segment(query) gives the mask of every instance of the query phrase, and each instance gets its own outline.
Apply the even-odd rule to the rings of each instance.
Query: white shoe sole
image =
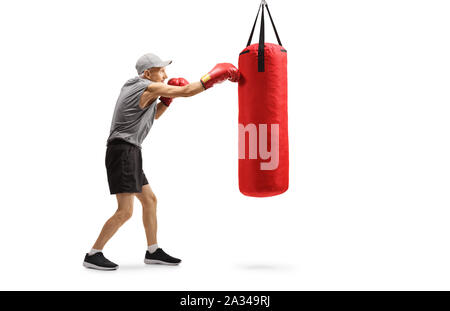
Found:
[[[100,270],[114,270],[118,269],[118,266],[113,268],[103,267],[98,266],[90,263],[84,262],[83,261],[83,266],[87,268],[95,269]]]
[[[180,263],[170,263],[158,260],[146,259],[144,259],[144,263],[147,264],[156,264],[173,265],[177,265]]]

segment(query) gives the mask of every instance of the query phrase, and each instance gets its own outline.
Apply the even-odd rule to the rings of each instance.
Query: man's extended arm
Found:
[[[180,97],[188,97],[193,96],[205,90],[201,83],[202,82],[194,82],[184,86],[173,86],[158,82],[150,84],[146,91],[142,95],[140,106],[143,109],[152,103],[151,99],[161,97],[173,98]],[[157,114],[158,118],[165,110],[161,110],[161,113]],[[162,109],[158,103],[158,110]]]
[[[193,96],[210,88],[217,83],[221,83],[226,80],[234,82],[239,82],[240,74],[237,68],[233,65],[229,63],[219,63],[210,71],[200,79],[200,81],[195,82],[182,86],[175,86],[158,82],[150,84],[143,95],[147,98],[166,97],[164,98],[188,97]],[[143,109],[152,102],[148,101],[141,102],[141,108]],[[159,117],[165,110],[158,115]]]
[[[171,98],[182,97],[188,97],[193,96],[205,90],[200,81],[188,84],[184,86],[175,86],[169,85],[162,83],[156,83],[150,84],[147,90],[155,97],[160,96]]]

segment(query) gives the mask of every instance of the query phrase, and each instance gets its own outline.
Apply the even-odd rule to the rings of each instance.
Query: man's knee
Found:
[[[117,219],[121,222],[125,222],[131,218],[132,216],[133,211],[132,207],[128,207],[130,208],[120,208],[116,211],[115,215]]]
[[[143,200],[142,204],[144,208],[156,208],[157,203],[157,199],[153,192],[149,194],[147,194],[143,199]]]

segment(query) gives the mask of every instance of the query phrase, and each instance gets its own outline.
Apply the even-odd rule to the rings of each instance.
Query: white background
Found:
[[[136,198],[134,215],[105,246],[104,255],[121,265],[115,273],[83,269],[82,261],[107,219],[116,211],[116,199],[109,192],[104,161],[107,137],[116,99],[124,82],[135,75],[134,65],[137,58],[148,51],[174,61],[167,69],[168,76],[197,80],[219,62],[237,63],[239,52],[245,47],[260,1],[3,1],[0,5],[1,54],[0,63],[1,140],[0,169],[0,289],[153,290],[383,290],[450,289],[450,225],[450,121],[450,4],[446,1],[267,1],[281,38],[288,54],[290,166],[290,188],[285,194],[267,199],[244,197],[238,190],[237,150],[238,108],[237,84],[226,82],[194,97],[175,99],[168,112],[156,122],[143,144],[144,170],[158,199],[158,242],[168,253],[184,260],[179,267],[143,265],[146,243],[141,217],[141,206]],[[276,42],[270,24],[266,24],[266,42]],[[253,42],[260,36],[257,28]]]

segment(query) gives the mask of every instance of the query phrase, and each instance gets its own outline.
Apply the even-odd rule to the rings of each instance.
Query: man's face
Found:
[[[144,76],[148,79],[154,82],[164,82],[164,80],[168,78],[168,77],[165,71],[165,67],[155,67],[148,69],[144,72]]]

